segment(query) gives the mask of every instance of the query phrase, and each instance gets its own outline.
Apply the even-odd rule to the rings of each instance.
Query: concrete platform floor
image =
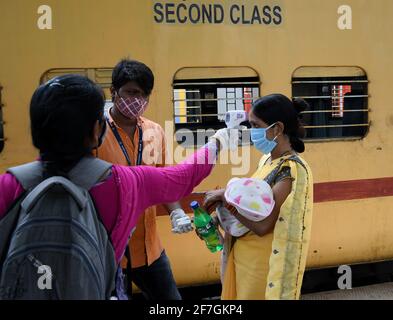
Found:
[[[350,290],[339,290],[322,292],[310,294],[302,295],[300,300],[393,300],[393,282],[388,282],[390,283],[385,283],[361,287],[354,288]]]

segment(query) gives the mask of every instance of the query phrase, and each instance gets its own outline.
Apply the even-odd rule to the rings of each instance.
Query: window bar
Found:
[[[224,86],[231,85],[259,85],[262,83],[258,82],[206,82],[202,83],[177,83],[173,84],[173,87],[183,86],[187,86],[194,85],[194,86],[199,85],[197,86],[206,85],[210,85],[208,86],[215,85],[226,85]]]
[[[311,126],[305,126],[303,127],[307,129],[322,128],[337,128],[354,127],[368,127],[371,125],[369,124],[350,124],[346,125],[329,125]]]
[[[223,116],[227,113],[221,113],[217,114],[204,114],[188,115],[183,115],[175,114],[174,117],[181,117],[179,118],[186,117],[206,117]]]
[[[206,128],[198,129],[194,129],[182,128],[177,130],[176,130],[175,134],[178,134],[191,133],[189,132],[194,133],[203,132],[207,133],[211,132],[212,136],[216,130],[212,128],[204,129]]]
[[[189,109],[200,109],[200,107],[198,106],[187,106],[185,107],[174,107],[174,109],[184,109],[182,108]]]
[[[256,100],[260,97],[244,98],[244,97],[242,98],[225,98],[199,99],[175,99],[171,101],[174,102],[195,102],[220,101],[237,100],[241,100],[245,101],[248,100]]]
[[[297,98],[306,99],[328,99],[337,98],[333,96],[296,96],[298,97],[293,97],[293,99]],[[346,95],[345,98],[366,98],[370,97],[370,95]]]
[[[327,80],[325,81],[292,81],[292,84],[331,84],[354,83],[369,83],[369,81],[367,80],[331,80]]]
[[[329,110],[316,110],[314,111],[303,111],[299,113],[302,114],[309,114],[326,113],[331,113],[335,111]],[[346,113],[347,112],[368,112],[371,110],[369,109],[356,109],[352,110],[343,110],[342,112]]]

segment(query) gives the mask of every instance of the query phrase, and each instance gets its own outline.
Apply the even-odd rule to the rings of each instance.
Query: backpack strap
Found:
[[[89,190],[98,182],[104,179],[112,167],[112,164],[96,158],[90,157],[86,157],[81,159],[78,163],[68,174],[69,179],[74,183],[84,189]],[[22,186],[24,190],[30,190],[39,184],[43,181],[43,167],[41,161],[36,161],[8,169],[7,172],[14,176]]]
[[[26,212],[29,212],[31,209],[46,191],[52,187],[58,185],[62,186],[65,190],[69,192],[74,199],[78,205],[81,211],[85,206],[87,201],[86,196],[82,193],[80,189],[67,179],[59,176],[55,176],[47,179],[42,182],[28,194],[21,204],[21,208]]]
[[[38,185],[43,179],[43,167],[40,161],[36,161],[19,166],[10,168],[6,172],[13,175],[18,181],[22,186],[24,190],[29,190]]]
[[[105,179],[112,168],[112,164],[94,157],[86,157],[81,159],[77,165],[68,173],[68,177],[72,182],[86,190],[90,190],[95,184]]]

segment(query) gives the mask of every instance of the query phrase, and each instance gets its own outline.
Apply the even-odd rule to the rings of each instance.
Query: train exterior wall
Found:
[[[120,0],[70,0],[64,1],[48,0],[44,3],[52,8],[53,25],[51,30],[40,30],[36,24],[40,16],[37,11],[43,1],[31,0],[15,0],[0,2],[0,83],[2,91],[4,130],[6,139],[4,149],[0,154],[0,172],[4,172],[8,167],[34,160],[38,152],[31,146],[28,105],[33,92],[45,72],[54,68],[88,68],[113,67],[121,57],[130,57],[144,62],[152,68],[156,77],[155,87],[146,116],[165,127],[165,120],[173,120],[172,83],[177,71],[185,67],[226,67],[247,66],[258,72],[261,82],[260,95],[278,92],[291,96],[291,76],[300,66],[358,66],[366,72],[369,82],[370,130],[362,140],[307,143],[304,156],[312,168],[316,185],[315,196],[319,198],[318,184],[331,183],[332,193],[336,193],[335,182],[352,181],[351,187],[344,190],[348,195],[345,199],[322,197],[315,203],[312,235],[307,268],[318,268],[343,264],[393,259],[393,228],[391,180],[386,180],[385,188],[373,193],[373,184],[365,186],[365,181],[393,177],[393,115],[391,106],[393,65],[393,40],[390,32],[393,28],[393,2],[389,0],[349,0],[344,3],[352,7],[353,30],[341,30],[337,27],[338,9],[343,3],[337,0],[300,0],[254,1],[252,6],[246,1],[217,1],[226,11],[226,19],[221,23],[172,23],[155,21],[160,17],[155,10],[158,1]],[[219,254],[211,255],[194,234],[179,236],[170,233],[168,216],[158,216],[158,226],[163,242],[170,257],[177,281],[181,286],[219,281]],[[228,8],[236,3],[250,14],[254,6],[280,6],[281,20],[279,24],[234,24],[228,17]],[[212,175],[198,187],[197,192],[224,186],[231,177],[230,165],[217,165]],[[260,157],[256,150],[252,150],[250,174],[255,170]],[[366,192],[359,196],[359,188]],[[211,1],[194,1],[199,4]],[[177,5],[183,1],[171,1]]]

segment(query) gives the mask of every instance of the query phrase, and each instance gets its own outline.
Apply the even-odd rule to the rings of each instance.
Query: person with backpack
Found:
[[[31,132],[33,144],[39,150],[40,158],[35,162],[9,169],[7,173],[0,176],[0,299],[109,299],[115,293],[120,299],[122,281],[119,266],[131,233],[140,215],[146,208],[159,203],[174,202],[191,193],[194,187],[210,174],[219,150],[236,144],[236,137],[230,139],[227,129],[220,129],[207,144],[182,163],[172,167],[158,168],[145,166],[129,167],[111,164],[93,157],[93,150],[100,146],[105,137],[106,123],[104,116],[104,96],[102,90],[88,78],[77,75],[67,75],[58,77],[39,87],[33,94],[30,105]]]
[[[256,149],[264,154],[252,179],[230,181],[225,189],[207,192],[204,204],[208,211],[217,208],[220,216],[222,210],[227,210],[230,217],[235,217],[242,228],[238,234],[226,232],[222,260],[222,279],[223,285],[221,299],[226,300],[260,300],[299,299],[311,233],[313,198],[313,180],[311,170],[307,162],[298,155],[306,150],[302,139],[306,133],[301,123],[301,114],[308,106],[304,100],[296,98],[292,101],[282,94],[273,94],[261,98],[254,102],[249,117],[251,128],[251,139]],[[253,216],[258,210],[259,214],[265,213],[265,217]],[[258,179],[269,186],[258,185]]]

